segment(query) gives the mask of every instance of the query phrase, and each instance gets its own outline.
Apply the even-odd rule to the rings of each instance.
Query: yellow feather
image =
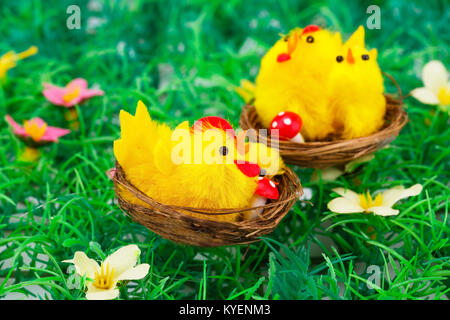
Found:
[[[352,34],[346,42],[345,45],[346,48],[351,47],[349,48],[356,47],[365,47],[365,30],[363,26],[359,26],[356,31]]]

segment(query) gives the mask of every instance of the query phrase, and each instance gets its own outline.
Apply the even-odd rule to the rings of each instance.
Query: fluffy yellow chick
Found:
[[[236,160],[236,141],[234,131],[226,120],[216,117],[209,117],[203,118],[196,122],[193,127],[189,127],[188,122],[184,122],[172,131],[167,125],[157,123],[151,119],[144,104],[139,101],[135,117],[122,110],[120,114],[121,132],[121,138],[114,142],[114,153],[117,160],[124,170],[128,180],[148,196],[164,204],[191,207],[202,209],[235,208],[243,208],[250,207],[259,184],[258,179],[260,169],[257,164],[242,161],[238,164]],[[185,212],[187,214],[210,220],[229,221],[236,221],[241,214],[219,215],[213,215],[209,216]],[[141,204],[144,203],[122,189],[122,194],[129,202]]]
[[[369,51],[365,48],[364,31],[363,26],[360,26],[347,41],[344,45],[341,52],[335,59],[335,63],[330,78],[330,83],[331,95],[330,106],[335,115],[334,126],[336,135],[344,139],[351,139],[366,136],[375,132],[381,128],[384,122],[384,117],[386,110],[386,103],[384,95],[383,80],[381,72],[376,60],[377,58],[377,50],[373,49]]]
[[[269,128],[271,122],[276,115],[283,111],[291,111],[297,113],[303,120],[303,127],[301,133],[306,140],[318,140],[326,138],[333,130],[332,119],[328,105],[328,99],[326,87],[331,68],[342,45],[340,34],[331,32],[315,26],[309,26],[303,29],[294,29],[286,37],[279,40],[266,54],[262,59],[259,73],[256,79],[255,100],[255,107],[264,127]]]

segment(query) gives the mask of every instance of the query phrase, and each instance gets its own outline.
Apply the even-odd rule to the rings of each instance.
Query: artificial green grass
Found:
[[[377,3],[381,9],[381,30],[366,30],[366,44],[379,50],[378,61],[383,70],[393,75],[405,94],[421,85],[420,68],[431,59],[439,59],[449,67],[448,4],[444,1],[372,1],[368,3],[333,1],[242,2],[236,1],[137,1],[94,1],[104,5],[101,11],[92,11],[92,5],[79,1],[21,1],[2,3],[0,10],[0,54],[12,49],[20,51],[33,44],[39,47],[39,54],[17,64],[0,90],[0,298],[18,291],[33,299],[83,299],[84,295],[71,268],[60,261],[72,258],[75,251],[84,251],[92,258],[100,260],[120,246],[137,243],[142,251],[140,260],[151,265],[148,277],[121,288],[121,299],[447,299],[449,288],[449,192],[450,160],[448,115],[408,97],[405,101],[410,120],[397,139],[384,149],[354,177],[341,177],[333,183],[309,183],[311,170],[295,168],[304,186],[312,189],[312,206],[298,202],[273,233],[249,248],[236,246],[210,249],[181,246],[161,238],[127,218],[115,204],[113,186],[104,172],[115,164],[111,144],[119,135],[118,113],[121,108],[134,112],[137,101],[142,98],[152,117],[173,126],[184,120],[192,122],[205,115],[221,115],[237,126],[242,101],[232,88],[242,79],[255,80],[260,58],[278,37],[294,26],[314,23],[340,30],[346,37],[367,20],[366,7]],[[84,77],[92,84],[99,84],[106,94],[77,107],[80,117],[80,130],[62,138],[60,143],[47,146],[38,164],[32,165],[15,160],[23,144],[13,136],[3,118],[8,113],[18,121],[39,115],[53,126],[67,127],[62,109],[47,102],[41,93],[41,83],[46,81],[61,85],[76,77]],[[341,185],[359,192],[419,183],[425,187],[419,196],[406,199],[396,205],[401,215],[386,218],[369,215],[336,215],[329,212],[325,204],[333,198],[331,189]],[[65,9],[72,4],[81,6],[81,30],[67,30]],[[86,33],[89,16],[107,20],[92,33]],[[37,295],[28,290],[35,284],[45,291]],[[320,248],[324,255],[309,255],[312,246]],[[395,93],[395,87],[386,80],[386,91]],[[334,241],[335,250],[326,244]],[[373,272],[379,270],[378,282]],[[376,231],[371,238],[370,226]]]

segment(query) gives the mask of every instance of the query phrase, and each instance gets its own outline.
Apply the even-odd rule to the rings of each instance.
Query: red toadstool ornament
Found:
[[[252,207],[256,207],[265,205],[268,199],[278,199],[279,195],[278,189],[275,183],[271,180],[263,177],[258,177],[258,185],[254,195],[252,203]],[[249,217],[251,219],[258,217],[262,213],[263,208],[257,208],[252,210]]]
[[[287,111],[283,111],[278,114],[272,121],[270,126],[271,130],[279,129],[279,136],[280,140],[287,140],[300,143],[304,143],[304,139],[300,133],[301,128],[303,123],[301,118],[297,113]]]

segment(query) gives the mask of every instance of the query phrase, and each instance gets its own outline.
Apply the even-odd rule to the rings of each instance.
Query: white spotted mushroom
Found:
[[[278,114],[272,121],[270,126],[271,130],[279,130],[279,140],[287,140],[299,143],[303,143],[304,139],[300,133],[303,123],[301,118],[297,113],[287,111],[283,111]]]

